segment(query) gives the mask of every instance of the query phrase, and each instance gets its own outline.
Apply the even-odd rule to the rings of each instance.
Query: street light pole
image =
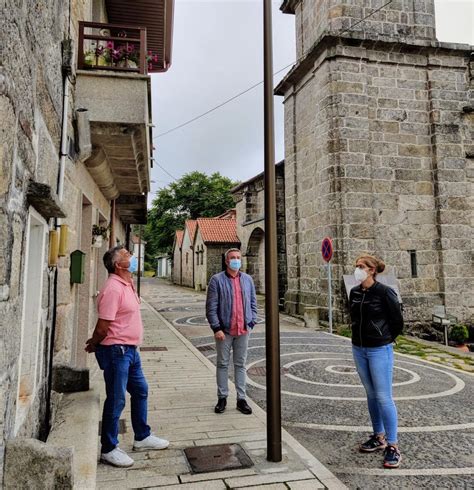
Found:
[[[279,321],[278,300],[277,234],[276,211],[274,123],[273,94],[272,25],[271,0],[264,0],[264,130],[264,145],[265,151],[264,174],[265,228],[265,310],[266,320],[265,324],[266,352],[267,413],[267,460],[279,463],[282,459],[281,434],[281,402],[280,369]]]

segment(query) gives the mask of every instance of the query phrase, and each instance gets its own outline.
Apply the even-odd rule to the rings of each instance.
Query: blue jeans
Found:
[[[248,342],[250,334],[248,333],[244,335],[236,336],[232,336],[226,333],[224,341],[216,340],[216,344],[217,358],[216,362],[217,366],[216,372],[217,388],[217,394],[218,398],[227,398],[228,394],[228,368],[231,350],[233,351],[234,376],[237,395],[237,399],[246,399],[246,370],[245,366],[246,362]]]
[[[374,434],[385,434],[388,444],[397,444],[397,430],[398,424],[396,407],[392,397],[392,386],[394,357],[392,344],[388,344],[380,347],[359,347],[352,344],[353,357],[359,376],[367,394],[368,408],[373,427]]]
[[[135,346],[117,345],[106,346],[98,345],[95,353],[99,366],[103,370],[106,389],[106,399],[104,403],[103,411],[101,437],[101,453],[107,453],[113,450],[118,444],[119,418],[125,406],[127,390],[131,396],[131,417],[135,440],[143,440],[151,434],[150,428],[147,424],[147,408],[148,386],[142,370],[140,356]]]

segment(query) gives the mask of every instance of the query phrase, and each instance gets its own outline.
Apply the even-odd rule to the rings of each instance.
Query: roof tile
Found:
[[[241,243],[237,235],[236,226],[236,219],[198,218],[197,223],[204,243]]]

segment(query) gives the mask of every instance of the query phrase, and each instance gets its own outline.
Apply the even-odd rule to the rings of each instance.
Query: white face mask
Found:
[[[357,282],[363,282],[367,279],[368,275],[367,272],[359,267],[357,267],[354,272],[354,276]]]

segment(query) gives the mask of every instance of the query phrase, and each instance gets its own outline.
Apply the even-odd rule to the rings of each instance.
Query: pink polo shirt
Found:
[[[133,282],[128,282],[116,274],[111,273],[108,278],[98,296],[97,302],[98,318],[111,321],[107,334],[101,345],[132,345],[137,346],[141,344],[143,337],[143,327],[140,310],[140,300],[134,288]]]
[[[232,284],[233,296],[232,313],[229,334],[233,336],[238,336],[247,334],[244,324],[245,323],[244,316],[243,303],[242,292],[240,282],[240,273],[235,277],[229,275]]]

